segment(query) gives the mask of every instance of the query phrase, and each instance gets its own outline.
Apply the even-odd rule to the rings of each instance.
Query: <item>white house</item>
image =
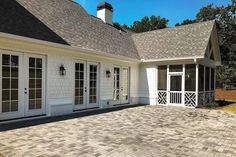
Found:
[[[215,79],[215,69],[221,62],[215,23],[214,21],[193,24],[143,33],[133,33],[112,25],[113,7],[107,3],[98,4],[98,17],[91,16],[78,4],[68,0],[0,0],[0,6],[0,88],[0,121],[40,116],[53,116],[67,114],[84,110],[112,107],[119,105],[146,104],[157,105],[173,105],[197,107],[214,101]]]

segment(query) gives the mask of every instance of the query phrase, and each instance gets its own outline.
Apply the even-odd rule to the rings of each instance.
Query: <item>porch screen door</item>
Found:
[[[170,103],[173,104],[177,104],[177,105],[182,103],[182,75],[170,75]]]

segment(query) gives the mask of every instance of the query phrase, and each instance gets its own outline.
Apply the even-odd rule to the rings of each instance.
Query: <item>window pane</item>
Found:
[[[36,60],[36,67],[38,68],[42,68],[42,59],[38,58]]]
[[[182,76],[171,76],[171,91],[181,91],[182,87],[182,78],[181,80]]]
[[[33,79],[29,79],[29,87],[30,89],[35,88],[35,81],[37,80]]]
[[[37,89],[39,90],[36,90],[36,98],[42,98],[42,93],[41,89]]]
[[[183,70],[183,66],[181,65],[170,65],[169,67],[169,71],[172,72],[182,72]]]
[[[35,68],[36,64],[35,66],[35,58],[29,58],[29,67]]]
[[[29,99],[35,99],[35,90],[29,90]]]
[[[215,90],[215,70],[213,69],[211,69],[211,90]]]
[[[2,81],[2,89],[10,89],[10,79],[6,78],[7,79],[3,78]]]
[[[41,99],[37,99],[36,102],[36,109],[41,109],[42,107],[42,100]]]
[[[185,65],[185,91],[195,91],[196,89],[196,65],[192,64],[194,65]]]
[[[158,90],[166,90],[167,88],[167,66],[158,66]]]
[[[8,101],[6,102],[2,102],[2,110],[3,114],[5,112],[10,112],[10,102]]]
[[[80,71],[84,71],[84,64],[80,64],[80,68],[79,69]]]
[[[210,90],[209,85],[210,79],[209,81],[210,75],[210,71],[209,67],[206,67],[205,80],[205,90],[208,91]]]
[[[10,90],[2,90],[2,101],[9,101],[10,99]]]
[[[36,79],[36,88],[42,88],[42,80],[40,79]]]
[[[18,56],[11,56],[11,66],[18,66]]]
[[[36,69],[29,69],[29,78],[35,78],[36,77],[35,70]]]
[[[199,66],[199,91],[204,91],[204,66],[200,65]]]
[[[11,79],[11,89],[18,89],[18,79]]]
[[[18,77],[18,68],[16,67],[11,67],[11,77]]]
[[[29,110],[35,109],[35,100],[29,100]]]
[[[18,101],[11,101],[11,111],[14,112],[18,111]]]
[[[10,77],[10,67],[2,67],[2,77]]]
[[[11,100],[18,100],[18,90],[11,90]]]
[[[10,66],[10,55],[2,55],[2,65]]]
[[[36,77],[40,79],[41,77],[42,79],[42,69],[37,69],[36,72]]]

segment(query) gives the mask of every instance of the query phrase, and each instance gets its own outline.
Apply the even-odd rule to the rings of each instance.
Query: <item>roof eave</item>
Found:
[[[11,39],[18,40],[35,44],[38,44],[48,46],[59,48],[75,51],[78,51],[82,53],[88,53],[92,55],[103,55],[104,57],[115,58],[128,61],[133,62],[141,62],[140,59],[136,59],[124,56],[122,56],[114,55],[103,52],[90,49],[78,47],[75,46],[65,45],[57,43],[50,42],[36,39],[27,37],[24,37],[7,33],[0,32],[0,37],[5,38]]]

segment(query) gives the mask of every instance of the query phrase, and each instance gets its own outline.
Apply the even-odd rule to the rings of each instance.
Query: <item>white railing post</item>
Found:
[[[198,101],[199,85],[199,64],[196,64],[196,92],[195,90],[196,94],[196,107],[197,107],[199,102]]]
[[[203,91],[203,96],[204,94],[203,99],[203,105],[207,104],[206,103],[205,101],[207,100],[205,100],[206,98],[205,85],[205,81],[206,73],[206,67],[204,66],[203,70],[204,68],[204,78]]]
[[[170,103],[170,92],[169,94],[170,88],[170,84],[169,71],[169,65],[167,65],[167,105],[171,104]]]
[[[181,93],[182,97],[182,105],[185,106],[185,64],[183,64],[183,69],[182,82],[182,95]]]

